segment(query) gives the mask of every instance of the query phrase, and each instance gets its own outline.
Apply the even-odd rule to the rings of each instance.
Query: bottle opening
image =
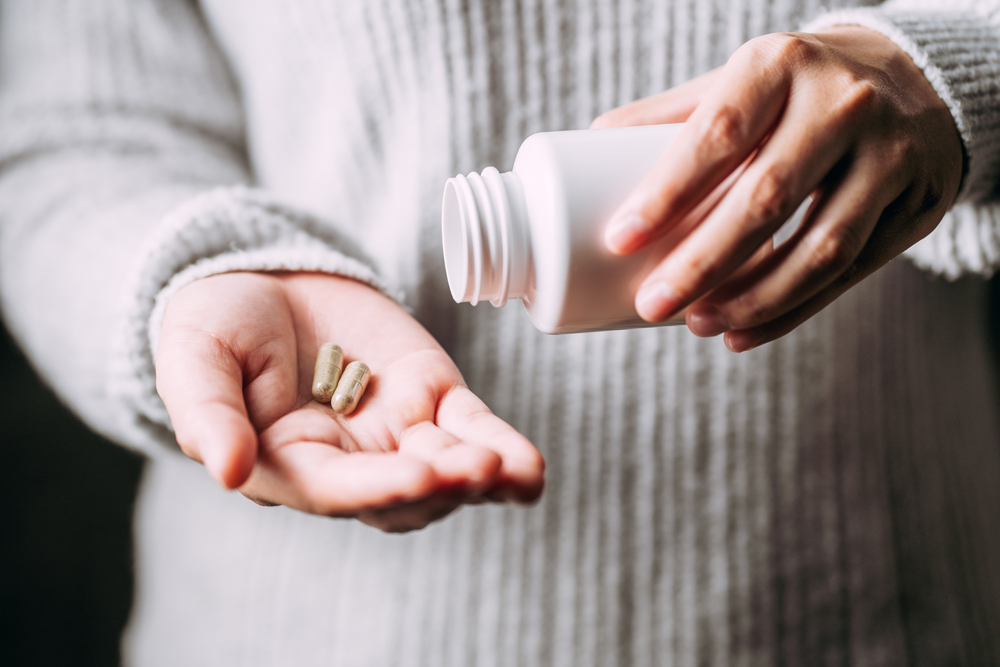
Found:
[[[466,228],[454,179],[449,179],[445,185],[442,213],[442,230],[443,250],[447,280],[452,297],[458,303],[468,301],[467,289],[470,282],[471,266],[469,260],[469,252]]]
[[[523,197],[517,177],[510,173],[501,175],[494,167],[488,167],[480,174],[459,175],[447,180],[442,205],[442,239],[446,271],[452,297],[459,303],[468,302],[475,306],[480,300],[487,300],[497,307],[503,306],[509,298],[520,298],[524,295],[530,273],[530,252],[528,245]]]

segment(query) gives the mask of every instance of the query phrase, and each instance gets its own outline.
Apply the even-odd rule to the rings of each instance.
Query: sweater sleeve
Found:
[[[1000,3],[995,0],[891,0],[877,7],[831,11],[810,22],[803,29],[811,32],[838,25],[852,24],[870,28],[888,37],[909,55],[922,71],[951,112],[962,140],[965,160],[962,184],[956,202],[933,232],[906,251],[905,255],[920,267],[953,279],[965,274],[992,275],[1000,266]]]
[[[232,270],[315,270],[341,274],[380,286],[370,264],[335,226],[292,209],[247,186],[251,178],[243,146],[244,129],[238,93],[225,62],[207,30],[193,0],[0,0],[0,243],[0,307],[8,326],[48,385],[93,428],[123,444],[151,453],[175,447],[166,412],[156,393],[150,332],[156,331],[167,298],[183,285],[199,277]]]

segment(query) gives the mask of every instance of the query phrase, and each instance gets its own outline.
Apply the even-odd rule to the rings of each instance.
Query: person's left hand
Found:
[[[433,337],[401,306],[369,286],[341,276],[301,272],[264,273],[237,272],[201,278],[180,289],[167,306],[156,354],[157,389],[169,413],[179,447],[190,458],[203,462],[210,475],[224,488],[236,489],[259,505],[281,505],[320,516],[351,517],[390,533],[419,529],[466,504],[497,502],[530,503],[538,498],[544,486],[544,461],[531,442],[498,417],[467,387],[458,368]],[[347,360],[365,360],[373,377],[357,409],[348,415],[335,414],[328,403],[315,401],[310,390],[318,348],[327,340],[339,343]]]
[[[592,127],[687,122],[683,132],[614,216],[605,234],[608,247],[617,254],[630,254],[665,234],[751,155],[747,169],[707,217],[686,235],[645,279],[636,296],[636,311],[649,322],[663,321],[688,306],[686,322],[693,333],[707,337],[726,332],[725,342],[732,351],[744,351],[785,335],[851,287],[933,230],[956,197],[963,171],[963,146],[950,111],[909,56],[884,36],[865,28],[847,26],[816,34],[774,34],[751,40],[737,51],[725,66],[676,88],[605,113]],[[810,194],[815,199],[801,227],[787,242],[770,252],[771,237]]]

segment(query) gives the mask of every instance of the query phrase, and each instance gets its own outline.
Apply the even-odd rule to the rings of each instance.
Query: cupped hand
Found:
[[[614,253],[627,254],[672,231],[683,238],[645,279],[636,296],[636,310],[650,322],[663,321],[688,306],[687,323],[693,333],[707,337],[726,332],[726,343],[733,351],[744,351],[784,335],[833,301],[839,295],[933,230],[956,197],[962,175],[964,151],[952,116],[918,66],[890,40],[873,31],[851,25],[816,34],[776,34],[753,39],[736,52],[727,65],[669,91],[610,111],[595,120],[594,127],[687,122],[674,144],[621,207],[607,227],[606,243]],[[745,162],[746,167],[709,215],[689,231],[675,226]],[[810,194],[814,201],[795,235],[771,252],[771,237]]]
[[[392,301],[362,283],[329,275],[231,273],[198,280],[179,291],[168,304],[157,351],[157,389],[168,410],[179,446],[188,456],[203,463],[213,478],[224,488],[234,488],[261,505],[280,504],[318,515],[356,518],[389,532],[420,528],[464,504],[491,501],[530,502],[538,497],[543,487],[543,460],[530,442],[497,417],[466,386],[456,366],[429,333]],[[372,379],[356,410],[346,418],[311,399],[311,381],[317,350],[326,341],[341,345],[347,361],[362,360],[372,369]]]

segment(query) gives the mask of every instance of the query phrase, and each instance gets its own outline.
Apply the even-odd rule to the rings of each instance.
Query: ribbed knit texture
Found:
[[[519,307],[455,306],[444,283],[438,219],[442,182],[454,173],[509,166],[522,139],[535,130],[583,127],[600,111],[680,82],[722,63],[746,38],[799,26],[816,16],[819,4],[774,1],[534,0],[296,0],[203,0],[207,29],[193,3],[162,0],[6,0],[0,8],[0,282],[4,315],[46,379],[96,428],[153,455],[137,511],[137,600],[124,648],[130,665],[597,665],[1000,665],[1000,425],[982,282],[968,277],[948,284],[895,261],[783,340],[740,356],[678,328],[551,337],[536,333]],[[418,534],[388,537],[360,524],[259,507],[214,487],[201,467],[177,454],[152,385],[152,340],[163,305],[180,285],[213,271],[276,268],[342,271],[395,293],[454,355],[471,387],[547,455],[549,487],[537,507],[470,507]],[[996,267],[994,211],[984,194],[973,226],[947,220],[925,264],[950,275]],[[956,110],[977,101],[981,121],[968,120],[969,175],[994,162],[989,96],[947,81]],[[942,73],[952,71],[951,50],[935,47],[934,18],[911,11],[899,27]]]

